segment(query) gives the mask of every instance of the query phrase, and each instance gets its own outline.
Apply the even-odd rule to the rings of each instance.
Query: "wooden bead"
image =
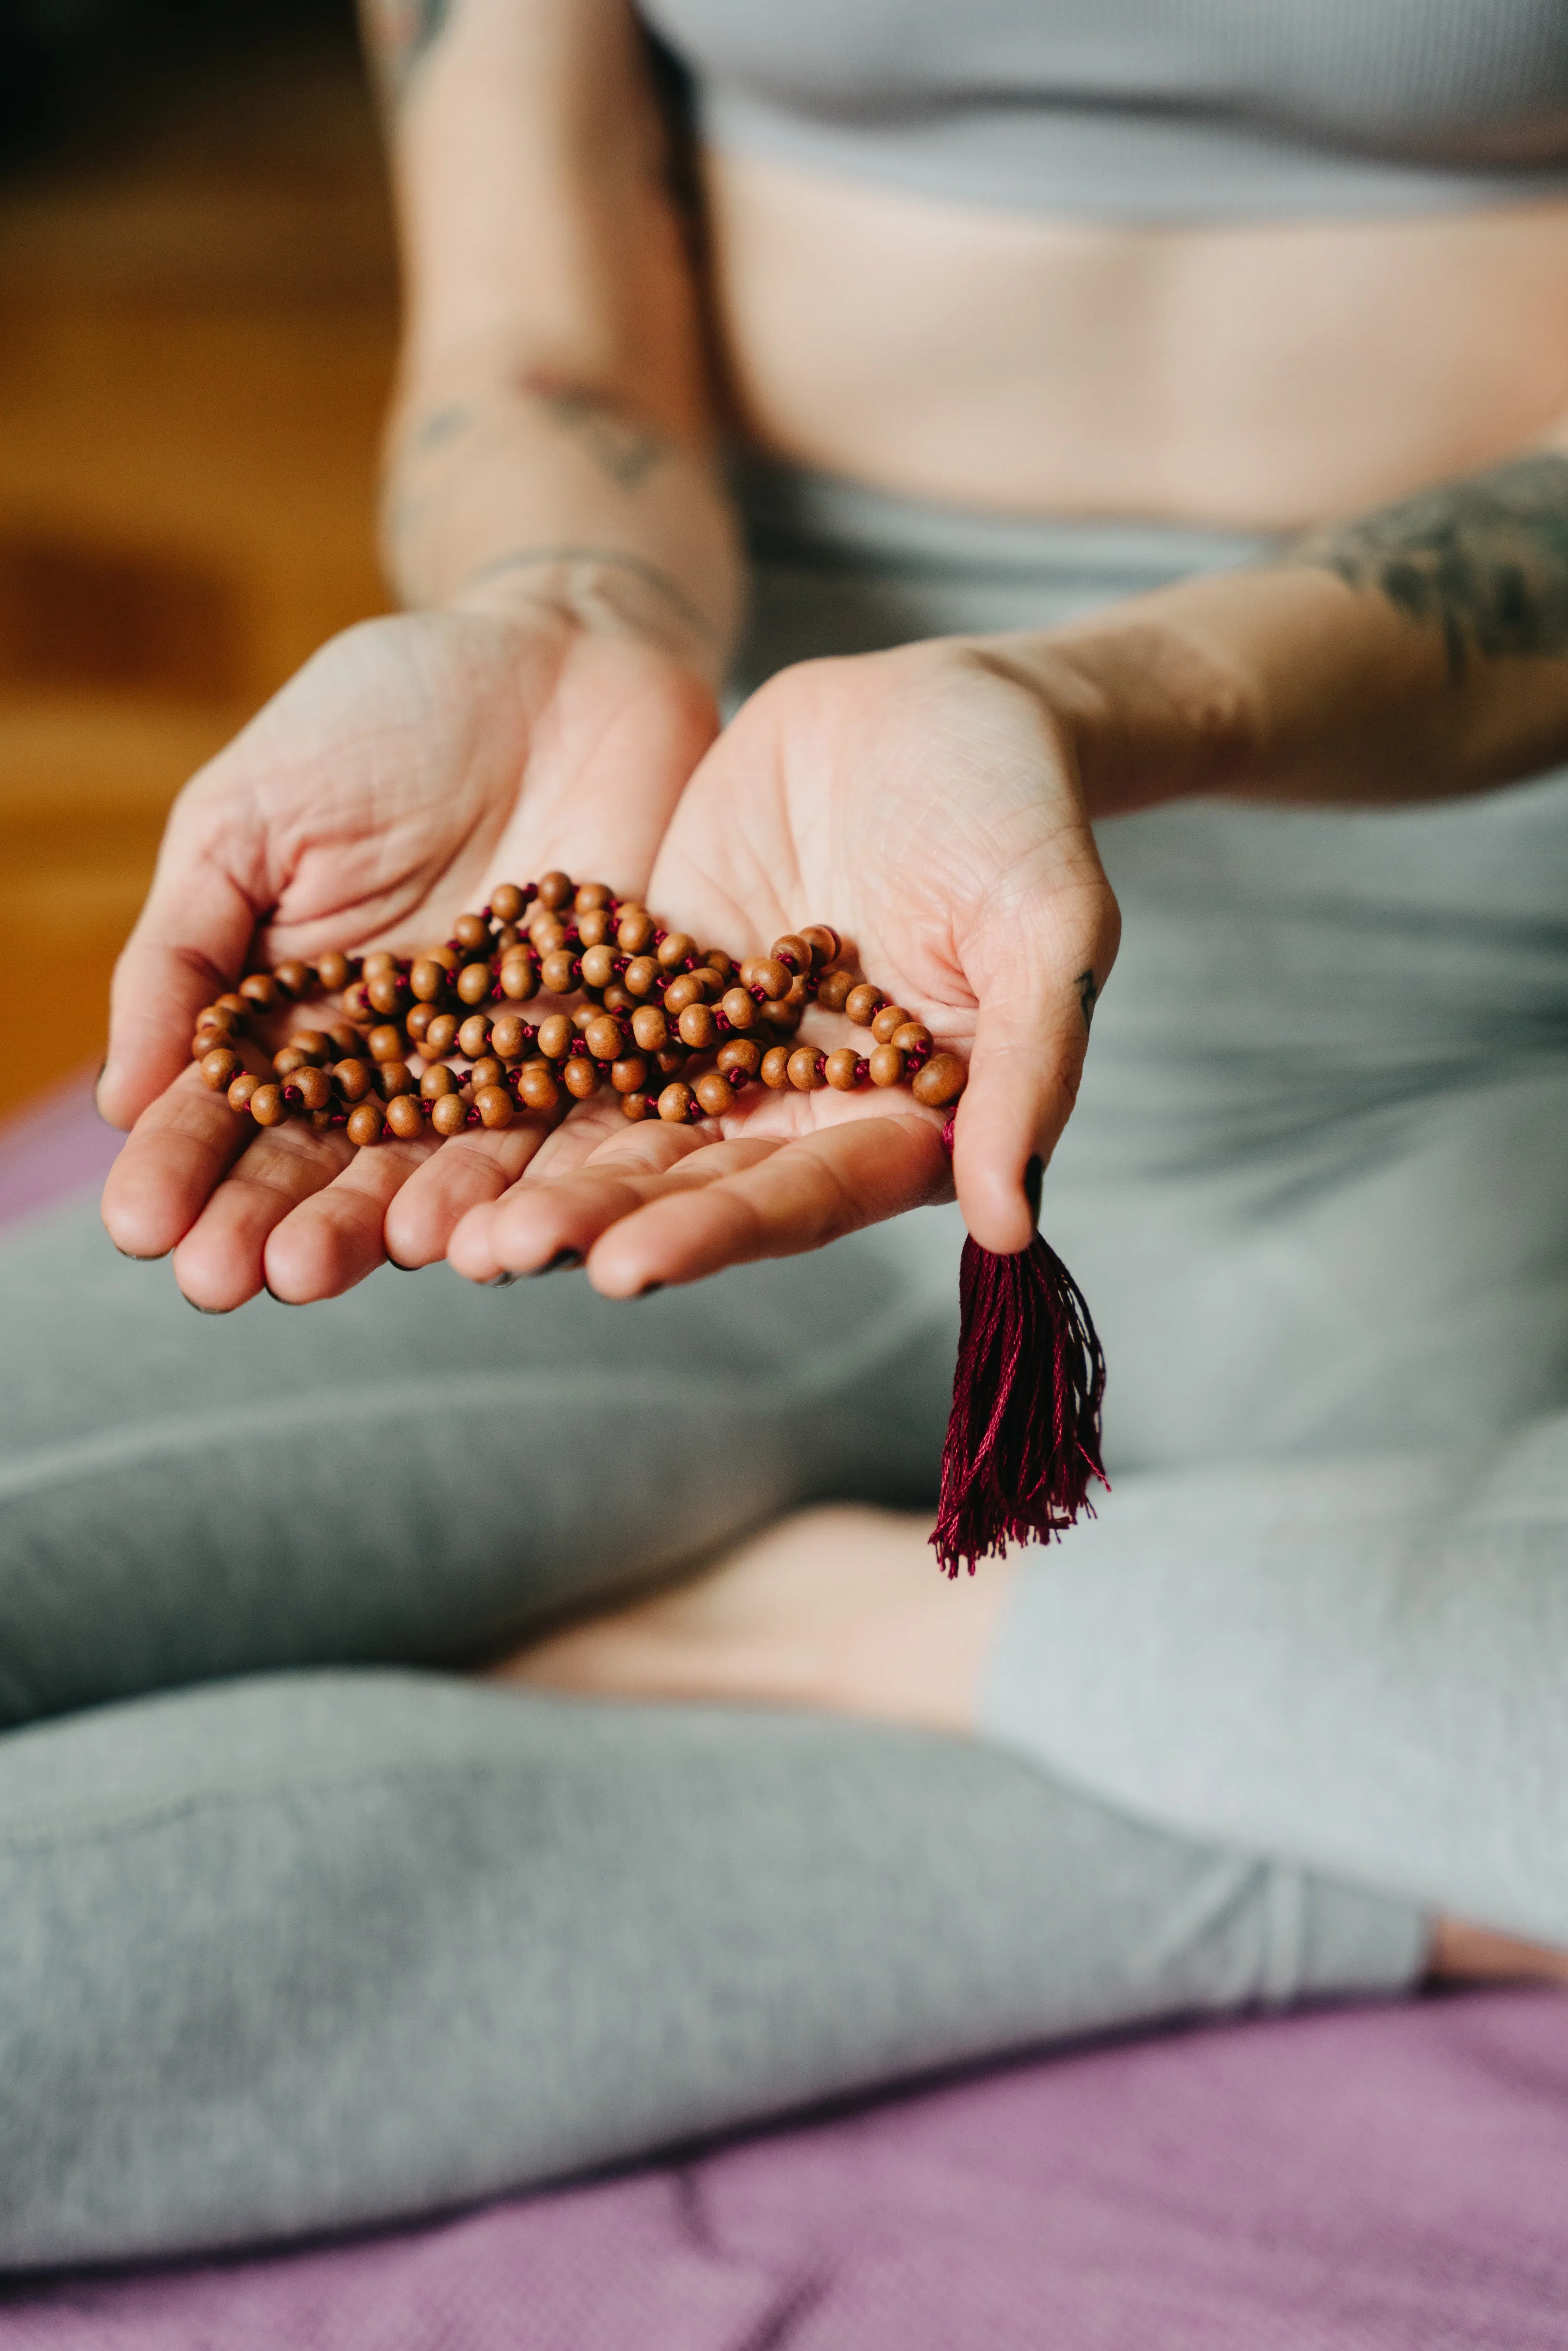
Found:
[[[672,1041],[667,1047],[651,1057],[654,1069],[660,1077],[667,1080],[679,1075],[684,1071],[689,1057],[685,1049],[676,1041]]]
[[[355,982],[342,992],[342,1006],[351,1020],[361,1021],[373,1019],[366,988],[362,983]]]
[[[333,1083],[340,1098],[350,1104],[361,1102],[371,1092],[375,1080],[371,1063],[358,1056],[339,1061],[330,1072]]]
[[[313,979],[308,967],[302,960],[290,958],[277,964],[274,969],[273,977],[280,992],[288,998],[296,998],[310,993]]]
[[[622,977],[622,984],[631,995],[638,998],[645,998],[652,995],[663,976],[654,958],[647,956],[632,957]]]
[[[396,974],[396,957],[391,950],[382,948],[371,951],[363,957],[361,963],[361,977],[366,982]]]
[[[248,1105],[251,1115],[257,1124],[265,1128],[274,1127],[282,1123],[287,1114],[280,1084],[261,1084],[251,1093]]]
[[[515,924],[526,910],[526,902],[522,890],[513,883],[503,883],[491,893],[490,909],[492,915],[499,922],[506,925]]]
[[[407,1141],[422,1138],[425,1132],[425,1118],[419,1106],[418,1098],[410,1093],[394,1097],[387,1102],[384,1114],[387,1126],[398,1140]]]
[[[614,1060],[611,1071],[611,1085],[617,1093],[639,1092],[644,1090],[647,1082],[648,1066],[646,1059],[639,1054]]]
[[[869,1073],[873,1082],[881,1088],[902,1084],[905,1074],[906,1057],[899,1048],[890,1042],[875,1046],[869,1059]]]
[[[488,964],[474,961],[464,966],[458,973],[456,983],[456,992],[461,1002],[469,1006],[478,1005],[490,998],[493,984]]]
[[[587,882],[578,885],[573,895],[573,909],[579,915],[610,908],[613,904],[613,893],[608,885],[601,882]]]
[[[607,944],[594,944],[588,946],[581,958],[581,977],[584,986],[601,990],[613,983],[616,974],[617,954],[613,946]]]
[[[381,975],[365,985],[367,998],[373,1011],[385,1017],[391,1017],[400,1012],[407,1001],[407,992],[402,981],[394,975]]]
[[[250,1003],[236,992],[227,991],[217,998],[212,1009],[227,1014],[242,1027],[252,1010]]]
[[[590,1051],[600,1061],[614,1061],[624,1050],[627,1032],[621,1022],[609,1016],[601,1014],[590,1020],[582,1033]]]
[[[773,943],[770,953],[772,958],[784,964],[792,972],[802,975],[811,969],[811,955],[809,943],[800,934],[786,934]]]
[[[240,1112],[247,1110],[254,1094],[259,1090],[262,1081],[252,1073],[243,1072],[233,1080],[227,1091],[227,1101],[232,1111]]]
[[[843,1009],[850,1019],[858,1025],[868,1026],[885,1000],[881,991],[869,984],[862,983],[852,988],[845,1000]]]
[[[402,1059],[404,1050],[404,1039],[400,1027],[388,1023],[372,1028],[364,1040],[371,1059],[379,1062]]]
[[[348,957],[339,950],[329,950],[316,960],[316,975],[319,987],[326,991],[336,993],[347,985],[351,974]]]
[[[758,1008],[761,1019],[786,1031],[791,1032],[799,1027],[803,1012],[803,1006],[786,998],[771,1000],[765,1000]]]
[[[217,1036],[228,1036],[236,1033],[242,1025],[242,1018],[226,1006],[214,1004],[204,1008],[198,1014],[195,1025],[196,1031],[210,1030]]]
[[[287,1047],[300,1055],[302,1059],[313,1062],[323,1062],[329,1053],[329,1040],[322,1031],[312,1029],[302,1029],[293,1033],[287,1040]]]
[[[328,1048],[326,1058],[328,1063],[344,1059],[359,1057],[362,1050],[364,1040],[360,1031],[346,1022],[337,1022],[324,1031]]]
[[[409,1040],[416,1045],[423,1043],[430,1024],[437,1016],[433,1005],[428,1002],[416,1002],[410,1010],[403,1024]]]
[[[760,986],[768,1000],[787,998],[793,977],[791,971],[777,956],[757,958],[753,980],[747,984]]]
[[[891,1041],[898,1029],[909,1023],[914,1017],[897,1004],[884,1003],[876,1012],[871,1024],[873,1036],[877,1043]]]
[[[326,1070],[308,1064],[294,1071],[291,1081],[298,1092],[304,1108],[312,1113],[329,1108],[335,1097],[331,1080]]]
[[[736,985],[723,995],[720,1008],[733,1030],[744,1032],[754,1027],[759,1016],[757,1005],[746,988]]]
[[[736,978],[736,967],[733,960],[727,952],[721,949],[710,949],[703,958],[703,967],[716,975],[722,985],[715,992],[716,998]]]
[[[413,997],[421,1002],[431,1003],[437,1002],[447,987],[448,975],[445,966],[432,956],[422,956],[413,962],[409,977],[409,985]]]
[[[377,1064],[375,1070],[375,1082],[378,1092],[384,1100],[413,1091],[413,1073],[402,1061],[392,1061]]]
[[[656,925],[645,908],[640,904],[629,904],[622,907],[615,935],[617,944],[622,952],[629,956],[641,956],[653,946]]]
[[[553,913],[567,905],[574,894],[574,886],[570,877],[560,870],[552,870],[542,876],[538,885],[537,896],[540,904]]]
[[[577,925],[579,939],[583,949],[588,950],[612,945],[614,939],[616,925],[609,908],[598,908],[580,913]]]
[[[298,1068],[309,1065],[307,1056],[298,1051],[291,1045],[280,1049],[272,1058],[272,1066],[275,1075],[280,1080],[290,1077]]]
[[[456,1016],[450,1013],[442,1013],[435,1016],[427,1026],[421,1050],[427,1056],[441,1056],[452,1051],[455,1045],[459,1025]]]
[[[505,1063],[516,1062],[521,1059],[532,1039],[532,1032],[528,1025],[516,1014],[503,1014],[491,1024],[489,1038],[491,1050]]]
[[[486,1130],[499,1131],[510,1126],[517,1113],[509,1092],[503,1085],[492,1084],[476,1089],[474,1095],[474,1105]]]
[[[548,1017],[539,1026],[537,1040],[539,1052],[550,1061],[563,1061],[570,1052],[577,1032],[570,1017],[562,1013]]]
[[[505,1084],[506,1070],[501,1061],[494,1055],[486,1055],[476,1059],[468,1073],[468,1081],[476,1102],[479,1092],[485,1088]]]
[[[421,1097],[427,1101],[434,1101],[448,1093],[457,1091],[457,1080],[451,1069],[443,1062],[425,1069],[420,1081],[419,1091]]]
[[[727,1078],[713,1070],[702,1076],[697,1081],[695,1091],[697,1102],[704,1113],[710,1116],[726,1115],[734,1106],[734,1092]]]
[[[717,1071],[726,1074],[732,1071],[742,1071],[747,1079],[755,1079],[759,1072],[764,1050],[753,1037],[730,1039],[720,1047],[716,1059]]]
[[[825,971],[819,981],[816,1000],[823,1008],[835,1013],[842,1011],[855,984],[851,974],[841,971]]]
[[[539,957],[566,946],[570,935],[567,924],[558,915],[542,911],[534,916],[528,926],[528,936],[534,954]]]
[[[564,996],[574,993],[580,984],[582,975],[580,958],[570,950],[563,947],[543,956],[540,970],[541,986],[547,993]]]
[[[511,925],[502,925],[495,933],[491,949],[492,955],[498,958],[519,946],[521,935],[517,928]]]
[[[537,967],[531,956],[522,954],[509,956],[503,962],[500,974],[500,985],[504,998],[513,1002],[526,1002],[537,993],[538,982]]]
[[[382,1141],[386,1126],[385,1116],[379,1103],[364,1100],[349,1112],[346,1128],[347,1139],[360,1148],[376,1145]]]
[[[670,1029],[666,1014],[661,1007],[651,1005],[640,1005],[632,1014],[631,1025],[632,1036],[638,1047],[644,1052],[656,1052],[664,1050],[669,1041]]]
[[[812,1047],[803,1046],[798,1048],[789,1055],[787,1068],[789,1083],[794,1089],[804,1092],[821,1088],[825,1081],[824,1057]]]
[[[915,1075],[912,1090],[915,1100],[927,1107],[942,1107],[958,1099],[966,1087],[968,1074],[967,1065],[956,1056],[938,1051]]]
[[[835,1050],[826,1057],[824,1073],[829,1086],[838,1091],[853,1091],[860,1082],[862,1068],[862,1058],[852,1046]]]
[[[684,930],[668,932],[656,949],[656,960],[662,970],[667,973],[674,970],[697,954],[696,941]]]
[[[789,1085],[789,1049],[780,1045],[770,1048],[763,1055],[758,1074],[762,1082],[771,1090],[783,1091]]]
[[[490,1041],[492,1024],[488,1015],[476,1012],[464,1020],[458,1029],[456,1042],[457,1050],[471,1060],[485,1053]]]
[[[653,1097],[644,1092],[638,1091],[626,1093],[622,1098],[622,1111],[624,1117],[633,1123],[639,1123],[656,1114],[656,1106]]]
[[[524,1104],[532,1111],[545,1112],[553,1110],[559,1102],[559,1087],[554,1071],[548,1061],[535,1061],[524,1064],[519,1076],[519,1095]]]
[[[931,1031],[922,1023],[909,1019],[894,1032],[889,1040],[907,1056],[921,1047],[929,1050],[934,1041]]]
[[[703,992],[696,977],[691,974],[682,974],[670,982],[664,991],[663,1001],[664,1010],[673,1019],[677,1019],[688,1007],[701,999]]]
[[[681,1013],[677,1026],[681,1041],[693,1050],[701,1051],[711,1050],[717,1040],[717,1032],[712,1009],[705,1002],[689,1003]]]
[[[206,1053],[198,1065],[204,1083],[212,1090],[226,1092],[235,1077],[241,1073],[242,1065],[237,1055],[227,1047],[217,1047]]]
[[[490,925],[486,919],[476,913],[465,913],[458,915],[454,924],[452,935],[458,947],[470,956],[488,952],[491,940]]]
[[[240,982],[238,992],[255,1010],[263,1011],[274,1010],[282,1000],[282,993],[275,977],[269,973],[256,973],[248,976]]]
[[[694,1096],[691,1089],[678,1079],[666,1085],[658,1096],[657,1108],[659,1117],[668,1123],[688,1123],[694,1104]]]
[[[841,951],[841,940],[831,925],[813,925],[805,927],[799,935],[807,945],[810,952],[813,968],[820,969],[832,963]]]
[[[619,982],[614,982],[602,991],[602,1003],[605,1010],[618,1016],[629,1016],[635,1008],[636,1001]]]
[[[467,1123],[468,1110],[459,1092],[442,1094],[435,1101],[431,1111],[430,1123],[434,1131],[444,1138],[454,1135],[462,1131]]]
[[[563,1064],[563,1080],[569,1092],[577,1100],[589,1100],[599,1089],[601,1081],[597,1064],[586,1055],[573,1055]]]

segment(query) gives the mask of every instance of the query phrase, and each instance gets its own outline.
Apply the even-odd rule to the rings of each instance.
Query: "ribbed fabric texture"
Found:
[[[959,9],[938,0],[799,0],[789,9],[759,10],[738,0],[653,0],[643,13],[695,75],[704,131],[715,142],[840,176],[883,181],[937,196],[1056,214],[1159,220],[1404,213],[1528,197],[1568,185],[1568,12],[1551,0],[976,0]]]

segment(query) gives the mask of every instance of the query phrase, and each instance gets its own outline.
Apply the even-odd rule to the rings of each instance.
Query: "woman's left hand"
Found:
[[[1011,665],[1005,643],[943,642],[809,664],[780,673],[749,700],[697,767],[678,804],[653,874],[648,901],[662,918],[733,953],[765,952],[776,936],[818,921],[838,928],[852,963],[971,1064],[950,1167],[939,1138],[945,1113],[922,1110],[904,1090],[742,1092],[731,1112],[692,1126],[625,1123],[613,1098],[580,1105],[508,1190],[462,1213],[448,1238],[451,1262],[476,1281],[582,1258],[601,1293],[627,1297],[754,1258],[797,1253],[956,1188],[970,1232],[989,1250],[1020,1250],[1033,1232],[1030,1163],[1049,1158],[1076,1098],[1092,1004],[1115,955],[1120,922],[1080,794],[1070,718],[1052,700],[1048,667]],[[866,1043],[866,1031],[812,1010],[801,1033],[807,1041]],[[434,1234],[408,1234],[406,1255],[427,1254]]]

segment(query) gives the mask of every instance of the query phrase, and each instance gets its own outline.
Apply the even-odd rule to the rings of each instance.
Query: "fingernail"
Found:
[[[646,1283],[634,1296],[639,1299],[649,1297],[664,1290],[667,1286],[661,1280]]]
[[[289,1301],[282,1298],[271,1290],[270,1285],[264,1282],[264,1287],[267,1295],[278,1304],[288,1307],[293,1307],[301,1305],[307,1301]]]
[[[488,1279],[483,1286],[498,1289],[512,1285],[519,1277],[515,1271],[504,1270]]]
[[[1024,1173],[1023,1186],[1030,1208],[1032,1223],[1038,1228],[1040,1209],[1044,1165],[1040,1155],[1036,1155],[1030,1161]]]
[[[389,1251],[386,1255],[386,1262],[391,1269],[404,1273],[410,1273],[422,1269],[407,1265],[397,1259]]]
[[[211,1316],[221,1316],[231,1311],[226,1309],[208,1308],[203,1306],[182,1292],[181,1294],[185,1297],[185,1302],[199,1313]]]
[[[534,1270],[535,1277],[557,1270],[581,1267],[585,1260],[582,1253],[570,1248],[562,1248],[544,1265]]]

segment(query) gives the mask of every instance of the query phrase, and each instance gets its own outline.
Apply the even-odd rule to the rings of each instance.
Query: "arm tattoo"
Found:
[[[558,380],[540,371],[524,377],[523,389],[536,398],[558,427],[573,435],[601,470],[622,490],[633,491],[670,452],[671,445],[663,436],[626,416],[610,397],[593,389]]]
[[[402,101],[417,68],[443,34],[452,12],[453,0],[361,0],[361,12],[365,41],[392,102]]]
[[[1411,621],[1441,631],[1450,680],[1458,682],[1476,657],[1554,657],[1568,652],[1568,457],[1535,453],[1458,483],[1437,486],[1373,516],[1312,533],[1297,545],[1293,559],[1329,569],[1354,589],[1375,589]]]

